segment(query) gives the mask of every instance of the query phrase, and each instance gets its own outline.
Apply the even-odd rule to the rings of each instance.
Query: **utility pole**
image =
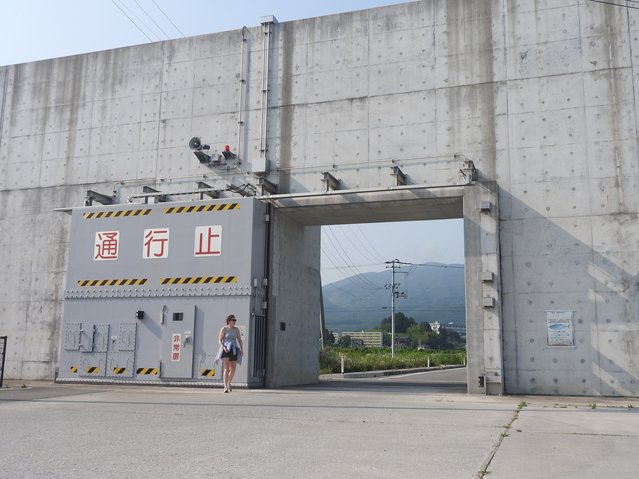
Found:
[[[391,266],[386,266],[392,268],[392,277],[390,286],[391,294],[391,355],[394,359],[395,355],[395,299],[401,295],[402,297],[406,297],[405,293],[400,293],[396,291],[399,284],[395,283],[395,269],[402,265],[411,264],[409,263],[404,263],[396,259],[392,259],[394,260],[384,262],[384,263]]]

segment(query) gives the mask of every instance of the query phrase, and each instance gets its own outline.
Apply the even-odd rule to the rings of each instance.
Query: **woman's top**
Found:
[[[223,342],[226,343],[227,341],[232,343],[237,344],[237,329],[235,328],[231,328],[225,327],[224,330],[224,335]]]
[[[219,361],[221,358],[224,348],[225,348],[233,353],[237,354],[237,360],[238,364],[241,364],[243,354],[242,353],[239,346],[238,339],[239,330],[236,328],[223,327],[224,332],[222,341],[222,345],[219,349],[216,356],[215,361]]]

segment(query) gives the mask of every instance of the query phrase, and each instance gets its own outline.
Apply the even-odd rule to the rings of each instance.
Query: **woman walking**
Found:
[[[226,326],[222,327],[218,336],[220,347],[216,357],[216,361],[223,360],[223,374],[224,392],[227,393],[231,391],[231,382],[235,373],[236,365],[241,363],[243,352],[243,346],[240,331],[236,326],[237,321],[234,315],[232,314],[226,318]]]

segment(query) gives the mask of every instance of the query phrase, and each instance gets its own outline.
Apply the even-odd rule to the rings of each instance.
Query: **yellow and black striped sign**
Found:
[[[87,367],[85,369],[88,374],[99,374],[99,367],[91,366]]]
[[[71,373],[77,373],[78,370],[77,366],[71,366],[70,369]]]
[[[139,375],[157,375],[158,373],[158,368],[138,368],[136,372]]]
[[[96,280],[78,280],[77,283],[78,287],[90,287],[113,286],[137,286],[146,284],[147,280],[146,278],[138,279],[134,278],[132,279],[118,279]]]
[[[144,216],[148,215],[153,211],[150,209],[138,209],[134,210],[127,210],[107,211],[89,212],[83,213],[82,218],[85,219],[101,219],[106,218],[129,217]]]
[[[237,210],[241,207],[239,203],[220,203],[222,204],[208,205],[195,205],[191,206],[171,207],[164,209],[164,214],[196,213],[202,212],[221,211],[226,211]]]
[[[117,367],[113,369],[113,370],[114,375],[121,375],[126,373],[126,368],[117,368]]]
[[[222,284],[237,283],[237,276],[214,276],[212,277],[186,277],[164,278],[160,279],[162,285],[190,284]]]
[[[200,371],[200,375],[204,377],[211,377],[215,376],[215,370],[213,369],[201,369]]]

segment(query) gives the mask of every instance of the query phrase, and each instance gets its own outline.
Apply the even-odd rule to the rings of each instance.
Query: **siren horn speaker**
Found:
[[[202,149],[202,145],[201,141],[199,137],[193,137],[189,142],[189,146],[191,150],[200,150]]]

